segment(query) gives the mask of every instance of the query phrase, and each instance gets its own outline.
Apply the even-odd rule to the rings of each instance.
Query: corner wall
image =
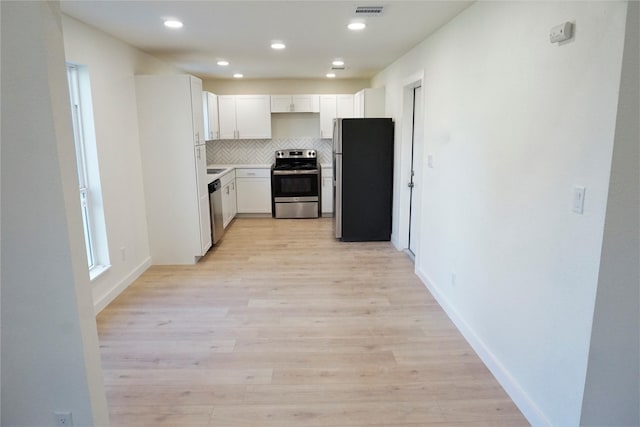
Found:
[[[97,331],[91,297],[78,192],[78,185],[59,8],[58,2],[1,2],[2,110],[2,186],[1,251],[2,308],[2,364],[1,368],[2,408],[2,426],[52,426],[54,411],[70,411],[76,426],[107,426],[109,422],[99,355]]]
[[[176,74],[180,71],[107,34],[63,14],[63,25],[66,60],[78,64],[87,65],[91,87],[99,166],[111,269],[91,283],[96,314],[138,277],[151,263],[148,240],[141,157],[138,128],[134,78],[135,74]],[[123,258],[122,247],[125,253]]]
[[[373,86],[386,86],[386,113],[396,119],[396,161],[410,148],[402,145],[402,112],[402,86],[408,77],[424,71],[424,155],[432,154],[434,168],[423,166],[419,251],[416,257],[416,271],[533,425],[579,425],[599,269],[617,111],[626,11],[626,2],[565,2],[477,2],[373,79]],[[394,234],[399,232],[399,218],[408,214],[404,203],[408,173],[396,162],[395,190],[399,201],[394,208]],[[568,20],[576,24],[575,38],[560,44],[549,43],[549,29]],[[571,212],[574,186],[586,187],[585,209],[582,215]]]
[[[611,177],[607,207],[601,263],[592,332],[581,422],[585,426],[620,425],[635,426],[640,425],[640,239],[640,78],[639,44],[640,10],[638,2],[630,2],[626,27],[626,35]]]

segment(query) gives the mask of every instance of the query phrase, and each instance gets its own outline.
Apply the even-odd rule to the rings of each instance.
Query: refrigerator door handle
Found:
[[[342,238],[342,172],[342,154],[335,154],[335,167],[334,171],[335,175],[335,189],[334,193],[335,201],[334,199],[335,217],[335,237],[339,239]]]

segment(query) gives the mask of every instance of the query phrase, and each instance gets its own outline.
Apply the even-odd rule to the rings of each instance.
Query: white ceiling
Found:
[[[64,1],[60,4],[63,12],[201,78],[230,78],[234,72],[244,73],[245,78],[271,79],[276,78],[322,78],[330,71],[332,59],[340,58],[345,61],[346,70],[336,71],[337,78],[370,78],[416,45],[472,3],[472,1],[361,1],[134,1],[94,0]],[[363,18],[368,27],[359,33],[347,30],[346,25],[355,18],[355,6],[385,6],[382,16]],[[179,31],[164,28],[163,20],[167,18],[177,18],[185,24]],[[272,40],[282,40],[288,47],[283,51],[274,51],[269,47]],[[222,58],[229,60],[232,64],[226,68],[215,63]]]

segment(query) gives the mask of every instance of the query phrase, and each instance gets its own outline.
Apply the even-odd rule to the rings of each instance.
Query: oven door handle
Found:
[[[319,174],[319,170],[315,169],[316,170],[273,170],[273,175],[315,175]]]

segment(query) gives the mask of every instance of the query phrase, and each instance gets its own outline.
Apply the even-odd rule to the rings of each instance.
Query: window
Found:
[[[109,267],[108,250],[99,176],[93,119],[87,69],[79,65],[68,64],[67,68],[77,167],[77,172],[79,184],[79,194],[84,233],[86,252],[90,276],[92,280],[97,277]]]

